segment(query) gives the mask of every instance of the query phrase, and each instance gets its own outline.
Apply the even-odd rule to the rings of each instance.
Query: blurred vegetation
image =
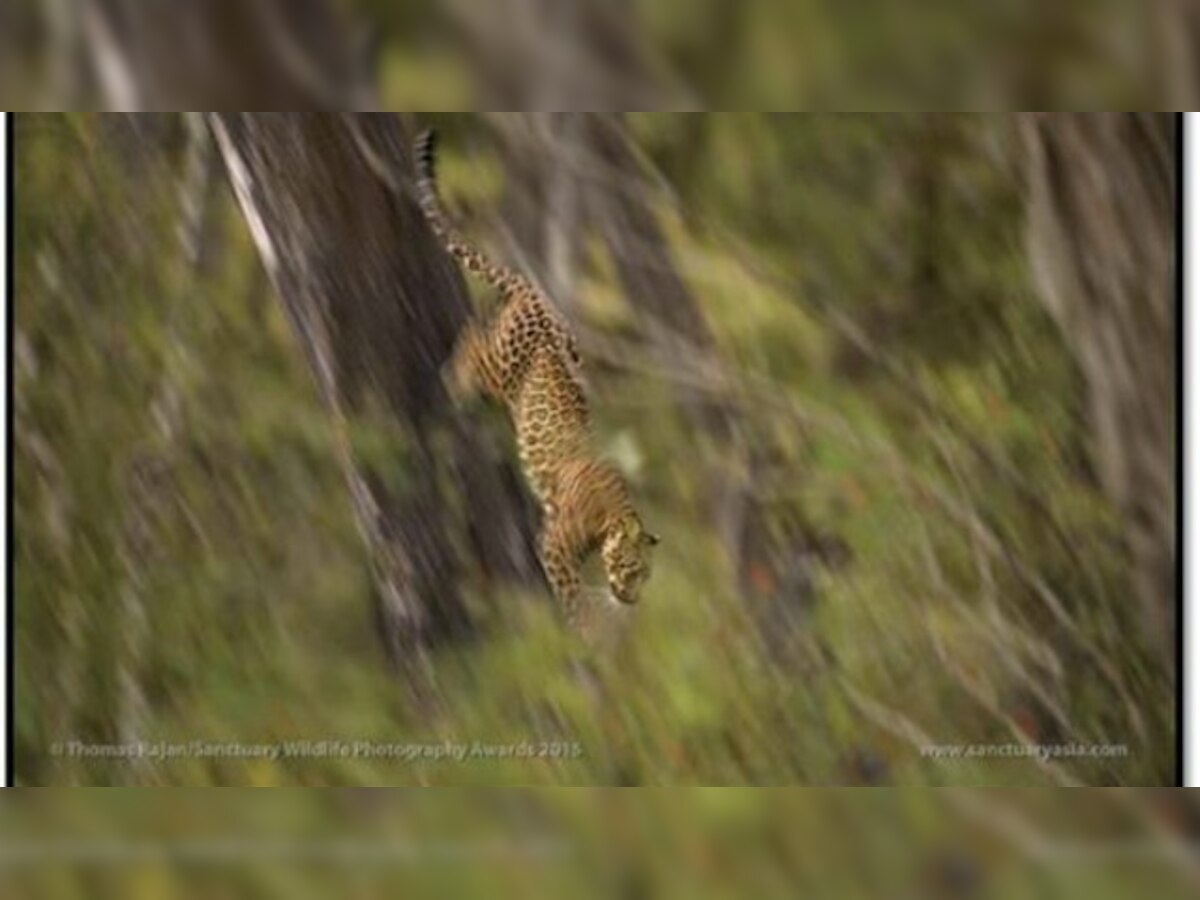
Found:
[[[506,791],[459,789],[368,794],[362,791],[278,792],[251,800],[243,793],[158,792],[128,788],[87,805],[58,791],[24,794],[0,811],[0,886],[20,897],[322,896],[332,888],[347,897],[404,896],[745,897],[795,897],[798,891],[857,898],[888,893],[935,898],[1004,897],[1185,897],[1194,895],[1196,869],[1183,846],[1155,839],[1156,828],[1195,813],[1182,795],[1077,790],[1067,806],[1054,791],[897,791],[652,789],[642,790]],[[1128,800],[1134,793],[1152,816],[1132,816]]]
[[[1133,109],[1194,106],[1194,49],[1198,20],[1185,1],[1163,0],[1135,4],[1113,0],[1062,0],[1049,6],[1029,0],[937,0],[914,6],[901,0],[875,0],[869,3],[840,0],[740,0],[615,0],[605,5],[608,17],[623,19],[637,37],[654,69],[673,80],[671,108],[716,109],[735,106],[827,110],[839,107],[903,110],[912,108]],[[334,0],[337,6],[363,16],[382,37],[382,107],[412,110],[470,110],[489,87],[474,80],[456,47],[465,21],[481,14],[478,6],[456,0]],[[51,105],[93,109],[104,105],[76,57],[87,30],[70,0],[9,0],[0,7],[0,85],[9,107],[34,110]],[[530,15],[544,15],[552,5],[538,0],[497,0],[504,28],[516,28]]]
[[[629,472],[663,544],[646,599],[612,650],[587,654],[541,591],[513,589],[478,607],[482,638],[437,652],[437,709],[417,707],[385,667],[368,617],[370,576],[327,417],[219,168],[203,264],[190,262],[178,234],[189,139],[172,115],[132,131],[116,117],[76,114],[17,118],[16,468],[16,759],[20,784],[357,785],[384,784],[1166,784],[1175,778],[1172,668],[1139,640],[1117,520],[1091,473],[1079,379],[1055,326],[1034,297],[1024,251],[1023,209],[1009,117],[971,114],[820,115],[639,113],[630,118],[634,138],[663,185],[653,196],[677,262],[714,332],[716,351],[673,370],[626,359],[589,360],[600,434]],[[816,568],[802,609],[773,607],[772,573],[754,573],[744,594],[706,508],[705,449],[672,393],[681,381],[721,395],[764,464],[752,476],[770,530],[800,518],[845,543],[844,559]],[[188,758],[157,763],[51,756],[56,741],[111,743],[131,737],[149,741],[579,742],[566,757],[466,760]],[[499,203],[502,180],[478,151],[488,138],[480,118],[424,116],[447,132],[445,193],[472,211]],[[930,761],[918,753],[922,743],[1123,743],[1127,756],[1103,759]],[[589,255],[579,295],[589,331],[629,345],[630,311],[600,250]],[[370,434],[365,442],[403,458],[402,437]]]

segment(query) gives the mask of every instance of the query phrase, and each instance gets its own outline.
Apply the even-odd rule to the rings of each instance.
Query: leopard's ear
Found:
[[[657,546],[660,542],[660,536],[651,532],[644,532],[644,539],[647,544],[651,546]]]

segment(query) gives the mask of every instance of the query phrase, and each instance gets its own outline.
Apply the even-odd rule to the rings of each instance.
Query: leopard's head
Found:
[[[625,604],[633,604],[638,601],[641,588],[650,575],[652,548],[659,543],[659,537],[647,531],[635,515],[624,517],[605,537],[602,548],[602,554],[611,592],[618,601]]]

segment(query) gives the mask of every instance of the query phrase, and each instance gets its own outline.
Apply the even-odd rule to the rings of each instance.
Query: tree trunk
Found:
[[[699,305],[680,274],[651,202],[652,189],[630,145],[623,113],[591,115],[586,125],[595,167],[606,173],[606,185],[592,184],[586,198],[588,217],[611,254],[620,283],[634,311],[642,321],[656,351],[666,366],[696,353],[712,353],[715,343]],[[734,431],[732,414],[719,402],[698,392],[681,389],[681,403],[700,433],[722,446],[728,443]]]
[[[466,570],[459,546],[473,550],[484,576],[540,582],[530,508],[507,468],[473,428],[453,413],[441,386],[440,369],[471,310],[461,273],[438,244],[409,192],[411,173],[406,128],[398,116],[306,113],[212,114],[207,117],[256,247],[334,420],[338,452],[349,484],[358,523],[370,549],[375,585],[375,617],[390,661],[421,670],[428,646],[471,630],[460,582]],[[209,0],[184,5],[158,0],[132,8],[121,0],[88,0],[84,27],[97,75],[111,103],[138,110],[181,97],[202,97],[209,108],[245,104],[310,109],[371,100],[363,94],[361,61],[356,58],[340,8],[324,0],[241,2]],[[353,435],[366,432],[389,437],[394,459],[370,453]]]
[[[1172,113],[1060,114],[1030,113],[1020,119],[1027,166],[1029,251],[1042,300],[1059,326],[1085,380],[1093,457],[1099,482],[1123,518],[1135,591],[1155,645],[1170,659],[1175,631],[1176,483],[1175,437],[1176,427],[1174,288],[1177,264],[1174,231],[1177,170],[1174,160],[1175,121]]]
[[[379,624],[391,659],[402,661],[439,638],[464,634],[468,619],[458,585],[461,567],[452,550],[452,503],[444,486],[447,479],[462,481],[461,452],[474,442],[451,412],[440,382],[439,370],[470,310],[460,274],[426,227],[417,205],[406,196],[383,190],[363,148],[388,161],[406,156],[407,139],[397,119],[377,116],[360,122],[327,115],[214,114],[211,122],[260,254],[310,362],[322,394],[338,423],[340,447],[360,525],[374,555]],[[472,518],[487,519],[502,536],[523,533],[506,504],[506,491],[472,465]],[[394,432],[397,423],[407,444],[404,459],[385,464],[364,459],[347,437],[345,421]],[[528,568],[531,543],[519,538],[492,565]],[[485,539],[483,550],[497,545]]]
[[[643,110],[697,108],[688,91],[671,79],[646,39],[632,0],[492,0],[486,4],[470,0],[445,0],[442,6],[449,16],[462,56],[470,61],[483,106],[490,108],[502,107],[544,111],[572,109],[610,110],[628,108]]]
[[[84,0],[79,11],[94,75],[110,105],[124,112],[164,109],[177,105],[219,110],[227,106],[302,109],[333,109],[358,99],[355,92],[361,87],[362,60],[356,58],[343,8],[326,0],[190,0],[186,4],[170,0]]]
[[[1200,98],[1200,60],[1196,59],[1200,47],[1200,6],[1192,0],[1162,0],[1157,6],[1159,41],[1159,57],[1162,68],[1161,78],[1164,90],[1163,104],[1177,110],[1195,108]]]
[[[528,268],[568,317],[575,312],[578,262],[583,249],[584,218],[581,206],[582,182],[576,169],[587,148],[582,144],[584,113],[493,113],[489,117],[499,136],[507,184],[500,214],[511,240],[522,256],[517,262]]]

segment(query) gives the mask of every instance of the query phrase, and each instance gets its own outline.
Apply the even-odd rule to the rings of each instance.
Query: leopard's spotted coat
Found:
[[[434,174],[434,134],[428,131],[417,141],[418,195],[424,213],[443,245],[469,271],[479,275],[498,290],[501,306],[488,324],[473,321],[464,329],[448,368],[448,385],[457,402],[481,393],[506,405],[513,421],[524,473],[544,512],[539,550],[547,576],[570,621],[579,620],[583,563],[591,553],[600,552],[612,595],[621,603],[636,603],[650,570],[650,549],[659,540],[646,529],[633,504],[627,482],[613,465],[599,457],[591,447],[588,404],[581,378],[580,359],[574,338],[557,311],[528,278],[492,261],[465,240],[447,220],[439,202]]]

